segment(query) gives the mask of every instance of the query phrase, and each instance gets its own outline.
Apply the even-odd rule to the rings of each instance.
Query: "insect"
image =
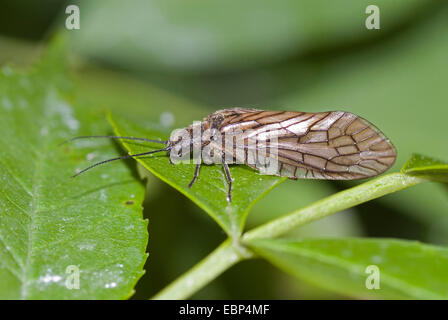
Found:
[[[227,200],[231,203],[232,180],[228,164],[243,163],[262,173],[297,179],[355,180],[375,176],[387,170],[394,164],[396,157],[396,150],[390,141],[380,130],[364,119],[351,113],[340,111],[335,111],[312,113],[288,111],[270,111],[242,108],[232,108],[217,111],[203,119],[203,121],[183,129],[187,138],[182,139],[174,131],[168,141],[162,141],[143,138],[112,136],[91,136],[77,137],[73,139],[97,137],[146,141],[166,145],[162,149],[105,160],[94,164],[77,173],[76,176],[92,168],[105,163],[121,159],[134,158],[164,151],[169,155],[175,153],[180,156],[190,155],[195,145],[201,150],[212,146],[213,154],[223,167],[228,186]],[[198,178],[201,165],[201,153],[199,153],[193,177],[188,187],[191,188]],[[223,142],[225,134],[236,129],[237,134],[233,141],[240,141],[229,146]],[[196,128],[203,132],[209,130],[220,134],[218,139],[213,135],[197,137],[194,132]],[[248,161],[250,152],[263,150],[264,154],[255,161]],[[266,160],[273,160],[277,165],[269,172],[265,171]]]

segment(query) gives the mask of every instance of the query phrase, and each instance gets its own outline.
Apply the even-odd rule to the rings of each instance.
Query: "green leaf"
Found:
[[[411,158],[406,162],[402,169],[402,172],[409,175],[427,178],[432,180],[444,182],[448,182],[448,163],[426,156],[419,154],[413,154]]]
[[[340,293],[352,296],[361,297],[408,298],[419,299],[448,299],[448,275],[446,271],[448,267],[448,249],[412,241],[385,239],[354,239],[345,239],[286,240],[282,239],[251,240],[250,245],[258,254],[272,263],[279,268],[297,277]],[[373,265],[379,268],[379,289],[367,289],[366,282],[372,273],[367,267]]]
[[[165,154],[155,154],[148,157],[136,158],[140,163],[152,173],[188,197],[211,216],[226,232],[230,237],[238,237],[243,230],[246,217],[252,205],[266,193],[279,183],[286,179],[278,177],[262,175],[246,166],[238,165],[231,166],[230,170],[233,181],[232,201],[229,205],[226,199],[228,187],[222,167],[218,165],[201,165],[199,178],[192,188],[187,187],[193,177],[196,164],[184,164],[172,165],[169,161],[169,157]],[[117,135],[125,136],[142,137],[165,140],[169,138],[169,133],[159,126],[146,122],[132,121],[123,116],[111,116],[110,121]],[[123,144],[130,154],[135,154],[147,151],[156,146],[154,145],[123,141]]]
[[[64,140],[79,135],[101,134],[108,131],[109,126],[103,112],[96,110],[94,105],[78,100],[77,93],[73,91],[65,69],[63,44],[57,40],[43,62],[30,72],[19,73],[5,66],[0,72],[0,280],[0,297],[5,299],[114,299],[130,297],[134,286],[143,273],[143,265],[146,259],[147,222],[142,219],[142,203],[144,195],[144,186],[134,178],[133,170],[124,162],[116,163],[114,168],[97,168],[74,179],[70,178],[76,171],[89,165],[93,161],[117,156],[117,149],[109,141],[84,141],[58,146]],[[76,275],[71,266],[79,267],[79,289],[70,289],[66,286]]]

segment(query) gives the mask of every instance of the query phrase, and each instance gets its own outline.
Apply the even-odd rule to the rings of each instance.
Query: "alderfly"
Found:
[[[201,122],[195,123],[186,128],[173,131],[169,140],[163,141],[141,138],[113,136],[91,136],[77,137],[71,140],[83,138],[106,138],[144,141],[162,144],[164,148],[137,154],[132,154],[102,161],[94,164],[77,173],[76,176],[96,166],[116,160],[139,157],[158,152],[166,151],[172,163],[192,157],[196,164],[193,177],[188,187],[191,188],[198,178],[201,164],[217,163],[222,165],[228,185],[227,200],[231,202],[232,180],[228,164],[245,164],[264,174],[280,176],[295,179],[355,180],[375,176],[387,170],[394,164],[396,157],[396,150],[388,138],[369,122],[351,113],[339,111],[312,113],[285,111],[266,111],[255,109],[233,108],[218,111],[208,116]]]

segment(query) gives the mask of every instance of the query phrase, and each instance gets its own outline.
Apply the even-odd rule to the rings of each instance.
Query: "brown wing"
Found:
[[[340,111],[313,113],[308,113],[284,111],[266,111],[250,109],[230,109],[219,111],[227,114],[219,129],[222,133],[237,128],[243,130],[244,142],[235,147],[245,149],[247,159],[247,151],[265,149],[267,158],[272,161],[277,161],[278,166],[275,172],[268,173],[293,178],[327,179],[346,180],[359,179],[377,175],[385,171],[392,166],[396,158],[396,150],[389,140],[374,126],[367,121],[353,114]],[[261,163],[246,163],[252,167],[266,173],[264,166],[265,161]],[[255,145],[249,141],[257,141]]]

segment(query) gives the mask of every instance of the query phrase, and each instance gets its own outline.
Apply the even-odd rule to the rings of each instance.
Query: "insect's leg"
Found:
[[[232,180],[228,165],[225,161],[225,157],[223,156],[222,160],[222,164],[225,172],[226,178],[228,182],[229,187],[228,188],[228,192],[227,199],[229,203],[230,203],[232,199],[231,198],[232,184]]]
[[[199,172],[201,164],[201,160],[199,157],[199,160],[197,164],[196,163],[195,173],[194,171],[194,176],[191,182],[189,183],[188,188],[191,188],[196,181],[199,175]]]

